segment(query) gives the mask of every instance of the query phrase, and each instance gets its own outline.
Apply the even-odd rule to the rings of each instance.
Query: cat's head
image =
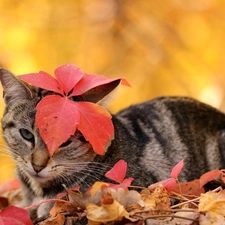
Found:
[[[39,131],[35,124],[36,105],[44,96],[52,94],[51,92],[29,85],[15,76],[10,72],[4,69],[0,69],[0,80],[2,84],[4,93],[3,94],[6,105],[5,111],[2,120],[2,134],[6,142],[13,157],[16,161],[19,175],[31,182],[43,183],[58,179],[67,179],[72,173],[81,171],[96,155],[92,149],[91,145],[84,138],[81,133],[77,131],[74,135],[57,149],[52,156],[50,156],[46,146],[39,133]],[[82,95],[73,100],[83,100],[96,103],[100,102],[119,85],[119,80],[94,88]]]

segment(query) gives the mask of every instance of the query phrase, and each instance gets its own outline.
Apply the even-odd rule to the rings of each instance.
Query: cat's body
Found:
[[[104,156],[96,155],[88,142],[87,143],[78,131],[68,142],[64,144],[50,157],[46,147],[34,123],[35,115],[35,107],[43,92],[34,88],[29,87],[5,70],[0,70],[0,79],[3,85],[7,107],[2,120],[3,136],[17,164],[17,174],[23,186],[23,190],[26,206],[44,198],[50,198],[63,191],[62,183],[69,187],[80,185],[85,189],[89,187],[96,181],[105,180],[104,174],[120,159],[124,159],[128,164],[127,177],[133,177],[134,181],[132,184],[146,187],[155,182],[168,178],[172,167],[184,158],[184,167],[180,176],[180,181],[196,179],[204,173],[213,169],[221,169],[225,167],[225,114],[207,105],[190,98],[176,97],[158,98],[148,102],[132,106],[112,116],[112,120],[115,128],[115,137]]]

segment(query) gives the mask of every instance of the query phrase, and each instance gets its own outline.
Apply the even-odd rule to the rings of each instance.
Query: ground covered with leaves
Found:
[[[134,187],[131,185],[133,178],[125,178],[127,165],[123,160],[120,160],[105,176],[119,184],[108,183],[97,181],[85,194],[79,191],[80,187],[68,188],[64,186],[66,192],[58,194],[56,199],[45,200],[35,205],[30,206],[24,209],[13,206],[22,201],[18,181],[9,182],[0,187],[0,205],[1,209],[0,214],[0,225],[58,225],[87,224],[91,225],[112,224],[138,225],[143,224],[151,225],[158,224],[168,224],[173,225],[178,224],[195,225],[193,224],[208,225],[209,224],[220,225],[225,223],[225,190],[223,190],[224,185],[224,171],[218,170],[211,171],[201,176],[200,178],[190,182],[180,183],[178,180],[178,176],[183,166],[183,160],[172,169],[171,177],[165,180],[147,187]],[[47,218],[41,218],[32,222],[27,211],[47,202],[53,202],[54,204]]]

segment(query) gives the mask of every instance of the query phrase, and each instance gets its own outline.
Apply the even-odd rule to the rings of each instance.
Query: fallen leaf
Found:
[[[109,198],[109,196],[107,196],[107,203],[110,203],[108,204],[103,204],[102,206],[98,206],[96,205],[91,203],[87,203],[86,209],[87,211],[87,217],[89,221],[89,224],[96,224],[96,222],[102,224],[102,223],[106,223],[112,221],[118,221],[122,220],[125,216],[129,217],[129,214],[122,205],[112,198]],[[102,201],[103,203],[105,202],[103,201]]]
[[[38,224],[41,225],[63,225],[66,219],[64,215],[62,214],[56,214],[58,215],[48,217],[47,219],[40,223]]]
[[[119,160],[113,167],[113,168],[106,173],[105,176],[110,179],[119,183],[123,183],[122,182],[124,179],[126,174],[127,168],[127,162],[126,162],[123,160]]]
[[[33,225],[32,221],[30,219],[28,212],[25,210],[24,209],[13,206],[10,206],[0,212],[0,224],[3,225]]]
[[[224,173],[220,170],[213,170],[211,171],[210,171],[202,175],[199,180],[200,184],[200,188],[201,188],[207,183],[211,181],[220,175],[221,175]]]
[[[209,191],[204,194],[201,194],[200,198],[199,207],[199,212],[213,212],[220,215],[225,216],[225,190],[222,190],[218,192]]]
[[[200,193],[205,193],[205,191],[203,187],[200,187],[200,184],[199,179],[195,179],[195,180],[188,182],[186,182],[178,183],[176,188],[171,191],[181,194],[190,195],[199,196],[202,194]]]
[[[224,216],[218,214],[213,212],[206,212],[205,214],[201,213],[199,217],[199,225],[223,225],[225,224],[225,220]]]
[[[184,160],[181,160],[180,162],[173,167],[170,175],[172,178],[177,179],[182,169],[184,164]]]

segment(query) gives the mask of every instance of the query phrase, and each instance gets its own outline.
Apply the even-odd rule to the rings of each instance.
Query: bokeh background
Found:
[[[0,66],[8,69],[18,75],[43,70],[52,74],[55,68],[66,63],[74,63],[88,73],[101,74],[111,78],[124,77],[130,82],[133,88],[121,87],[117,97],[110,106],[110,110],[114,112],[129,105],[164,95],[175,95],[190,96],[210,104],[225,111],[225,0],[219,0],[90,0],[40,0],[36,1],[24,0],[0,0]],[[5,148],[2,138],[0,144],[0,183],[13,177],[13,162],[3,153]],[[0,88],[1,97],[0,112],[1,118],[5,104],[2,99],[2,89]]]

